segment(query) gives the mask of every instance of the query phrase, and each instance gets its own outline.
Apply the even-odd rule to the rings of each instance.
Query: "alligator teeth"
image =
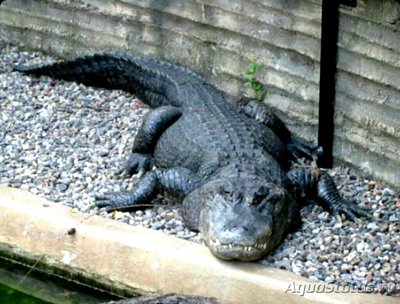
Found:
[[[264,250],[267,249],[267,244],[265,243],[255,243],[254,245],[248,246],[238,245],[230,243],[231,244],[223,244],[217,239],[210,239],[209,244],[214,247],[219,247],[222,249],[230,249],[228,250],[237,249],[242,250],[248,252],[249,252],[256,249],[260,250]]]
[[[253,246],[258,249],[266,249],[267,248],[267,244],[263,243],[265,244],[257,243]]]

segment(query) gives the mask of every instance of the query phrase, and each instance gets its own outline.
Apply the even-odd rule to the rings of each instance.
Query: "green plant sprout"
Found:
[[[254,59],[252,59],[249,66],[244,74],[245,80],[244,84],[249,87],[253,90],[255,99],[259,101],[263,100],[266,94],[266,90],[261,82],[257,80],[256,76],[255,76],[261,65],[257,60],[255,57]]]

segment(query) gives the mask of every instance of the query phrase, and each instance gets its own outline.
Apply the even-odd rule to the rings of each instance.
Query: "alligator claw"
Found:
[[[342,199],[342,200],[336,202],[331,206],[332,210],[332,212],[334,216],[344,214],[348,220],[350,220],[356,222],[359,220],[359,217],[363,217],[370,218],[370,214],[367,209],[361,207],[357,205],[354,201],[350,201]]]
[[[322,147],[316,146],[312,146],[298,139],[291,137],[287,145],[287,147],[289,151],[292,155],[295,160],[302,159],[300,158],[305,158],[312,161],[319,157],[323,152]]]
[[[94,206],[100,208],[105,208],[107,212],[112,212],[110,211],[125,209],[128,204],[129,206],[130,198],[130,194],[127,192],[116,192],[114,193],[110,193],[102,195],[96,196],[95,199],[96,200]]]
[[[118,171],[117,170],[116,175],[120,175],[124,173],[125,173],[129,176],[132,176],[134,174],[139,173],[141,177],[146,172],[150,170],[154,165],[154,160],[153,156],[149,154],[135,153],[131,153],[131,154],[125,166]]]

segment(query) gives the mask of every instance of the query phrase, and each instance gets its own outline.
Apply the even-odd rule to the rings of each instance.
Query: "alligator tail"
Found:
[[[45,75],[55,79],[61,79],[69,81],[73,81],[91,86],[112,89],[119,89],[133,93],[140,98],[146,103],[155,108],[164,105],[169,105],[180,106],[181,102],[177,98],[179,90],[179,77],[194,78],[201,78],[189,70],[174,65],[153,59],[123,54],[117,54],[103,53],[101,54],[90,55],[70,61],[60,62],[54,64],[43,66],[16,66],[13,70],[29,74],[39,76]]]

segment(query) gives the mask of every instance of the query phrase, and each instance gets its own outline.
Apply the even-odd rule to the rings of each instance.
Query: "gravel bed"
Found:
[[[10,71],[13,64],[51,63],[55,59],[37,52],[24,52],[15,47],[0,44],[0,184],[24,189],[57,203],[61,203],[83,211],[97,214],[133,225],[141,225],[201,243],[201,236],[183,227],[178,206],[166,199],[158,198],[154,207],[129,213],[115,212],[107,214],[101,210],[88,208],[93,204],[95,195],[108,192],[132,189],[137,179],[121,179],[115,174],[126,162],[135,135],[148,108],[128,93],[115,90],[96,89],[69,82],[53,80],[47,77],[37,79]],[[329,171],[336,181],[343,195],[371,209],[373,219],[355,223],[346,221],[338,222],[318,206],[312,205],[302,208],[303,224],[300,230],[288,236],[282,245],[261,262],[278,268],[287,269],[310,279],[343,285],[349,285],[358,290],[379,292],[394,295],[400,293],[400,199],[394,190],[383,186],[369,177],[360,177],[347,167],[338,167]]]

